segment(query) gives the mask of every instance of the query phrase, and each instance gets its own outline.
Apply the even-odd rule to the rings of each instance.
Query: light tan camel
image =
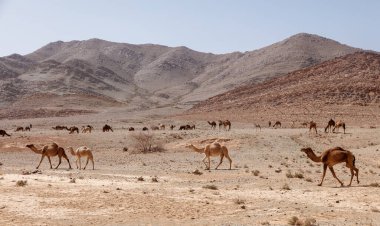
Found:
[[[254,124],[257,131],[259,129],[261,132],[261,128],[260,124]]]
[[[316,122],[312,121],[310,121],[309,124],[309,133],[313,128],[315,131],[317,135],[317,126]]]
[[[59,158],[59,162],[55,169],[57,169],[61,163],[61,159],[62,157],[67,160],[67,161],[69,165],[69,169],[71,169],[71,165],[69,160],[63,148],[58,146],[56,143],[51,143],[51,144],[43,146],[41,149],[37,149],[33,144],[29,144],[25,146],[29,148],[32,150],[32,151],[38,154],[41,154],[42,156],[38,166],[36,168],[37,170],[45,157],[45,155],[48,159],[50,164],[50,168],[52,169],[52,166],[50,157],[57,156],[57,154]]]
[[[326,125],[325,130],[326,134],[328,132],[332,132],[332,131],[336,124],[334,120],[332,119],[331,118],[328,122],[327,127]]]
[[[224,156],[225,157],[229,160],[230,164],[229,170],[231,167],[232,161],[228,153],[228,149],[224,146],[216,142],[214,142],[214,143],[206,145],[205,148],[198,148],[191,144],[184,147],[189,148],[196,152],[205,154],[205,156],[202,161],[206,166],[206,170],[209,170],[210,168],[211,161],[210,158],[212,156],[220,156],[220,161],[216,168],[214,169],[216,169],[222,164],[223,160]],[[208,166],[205,161],[207,158],[208,160]]]
[[[84,133],[88,133],[86,132],[91,133],[92,129],[92,127],[90,126],[82,126],[82,131],[80,132]]]
[[[68,149],[72,155],[77,157],[77,158],[75,162],[78,170],[78,160],[79,162],[79,170],[81,170],[81,157],[87,157],[87,161],[85,167],[82,169],[85,170],[89,161],[90,160],[91,160],[93,167],[93,171],[94,169],[94,164],[93,155],[91,149],[85,146],[81,146],[74,151],[72,147],[68,147]]]
[[[350,182],[348,186],[351,186],[352,181],[355,174],[356,172],[357,181],[359,184],[358,174],[359,170],[355,167],[355,157],[351,152],[340,147],[334,147],[336,148],[329,149],[323,152],[320,156],[316,156],[312,149],[310,148],[302,148],[301,151],[306,153],[307,155],[312,161],[317,162],[322,162],[323,164],[323,173],[321,183],[317,185],[321,187],[325,176],[327,167],[329,167],[330,170],[334,178],[336,178],[341,185],[342,186],[344,186],[342,182],[338,179],[334,171],[333,166],[336,164],[344,162],[346,163],[346,167],[350,168],[351,174],[351,178]]]
[[[338,121],[335,125],[332,131],[335,132],[335,129],[337,129],[337,132],[341,126],[344,130],[344,135],[345,133],[346,126],[345,123],[342,121]]]
[[[161,130],[165,130],[165,125],[163,124],[159,124],[160,131]]]
[[[151,130],[159,130],[159,127],[157,126],[151,126]]]

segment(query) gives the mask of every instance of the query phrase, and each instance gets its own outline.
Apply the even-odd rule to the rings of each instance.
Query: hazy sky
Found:
[[[223,53],[235,51],[245,51],[257,49],[284,39],[297,33],[304,32],[311,33],[330,38],[355,47],[380,51],[380,1],[376,0],[355,1],[351,0],[238,0],[0,0],[0,56],[8,55],[14,53],[27,54],[50,42],[61,40],[65,41],[98,38],[112,41],[136,44],[151,43],[172,46],[186,46],[192,49],[204,52]]]

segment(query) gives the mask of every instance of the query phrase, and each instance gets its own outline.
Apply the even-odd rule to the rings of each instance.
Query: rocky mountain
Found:
[[[237,52],[219,55],[194,51],[185,47],[170,47],[150,44],[138,45],[110,42],[97,39],[92,39],[84,41],[56,42],[51,43],[25,56],[15,54],[10,56],[0,58],[0,87],[2,91],[0,95],[1,106],[10,106],[22,98],[26,104],[25,98],[36,93],[44,93],[55,96],[70,95],[100,97],[139,107],[154,107],[168,105],[191,105],[207,98],[225,92],[245,83],[259,83],[271,78],[283,75],[291,71],[317,64],[324,61],[358,51],[358,49],[343,45],[335,41],[315,35],[301,33],[262,49],[243,53]]]
[[[322,116],[326,118],[346,115],[350,114],[358,117],[365,116],[380,117],[379,109],[380,105],[380,54],[369,52],[357,52],[340,57],[312,66],[289,73],[285,76],[278,77],[268,81],[259,84],[245,85],[219,95],[213,97],[201,102],[187,112],[189,114],[198,114],[207,115],[207,113],[218,112],[222,115],[230,115],[231,117],[240,115],[249,118],[257,118],[258,114],[262,119],[266,115],[276,115],[280,118],[287,118],[291,117],[295,120],[302,117],[307,120]]]

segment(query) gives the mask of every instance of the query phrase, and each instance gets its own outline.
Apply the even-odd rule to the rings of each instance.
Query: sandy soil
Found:
[[[205,121],[196,121],[197,130],[191,131],[177,131],[179,125],[188,123],[184,121],[172,122],[178,127],[173,131],[152,131],[156,143],[161,143],[166,151],[157,153],[135,154],[132,135],[141,131],[129,132],[126,128],[133,126],[140,131],[143,126],[156,125],[160,122],[169,123],[168,119],[143,123],[136,119],[110,123],[116,130],[112,133],[104,133],[100,130],[105,121],[99,120],[86,120],[85,116],[81,116],[82,124],[76,122],[77,127],[86,124],[90,121],[96,128],[92,134],[70,134],[66,131],[55,131],[50,128],[57,124],[69,125],[74,122],[64,118],[34,120],[32,132],[13,132],[11,137],[0,137],[0,225],[182,225],[287,225],[290,218],[296,216],[302,220],[313,217],[318,225],[380,225],[380,128],[350,128],[346,133],[325,134],[320,130],[318,135],[309,132],[304,128],[268,129],[256,130],[252,124],[234,123],[231,132],[211,130]],[[307,159],[299,148],[309,146],[318,152],[336,146],[341,146],[350,150],[356,155],[356,165],[359,169],[360,184],[353,180],[353,187],[341,187],[328,171],[322,187],[317,186],[321,178],[322,166]],[[40,146],[53,141],[57,142],[61,147],[85,145],[94,149],[95,170],[91,170],[91,164],[86,170],[68,169],[68,163],[63,161],[59,169],[50,169],[46,158],[42,164],[39,172],[33,173],[41,157],[24,147],[27,143],[33,143]],[[212,170],[208,171],[201,161],[204,156],[183,147],[190,143],[200,147],[215,140],[218,139],[228,147],[233,161],[232,170],[228,170],[228,160],[224,161],[219,170],[213,170],[220,159],[213,157]],[[341,164],[334,167],[337,175],[347,186],[350,178],[349,169]],[[26,125],[27,120],[1,121],[2,128]],[[288,178],[289,173],[298,173],[304,178]],[[15,186],[18,180],[27,180],[26,186]],[[75,158],[70,155],[70,161],[75,169]],[[57,165],[58,157],[52,157],[53,166]],[[196,175],[191,172],[198,169],[203,175]],[[204,188],[214,184],[215,190]],[[123,147],[128,147],[128,151],[123,151]],[[289,189],[284,189],[288,185]]]

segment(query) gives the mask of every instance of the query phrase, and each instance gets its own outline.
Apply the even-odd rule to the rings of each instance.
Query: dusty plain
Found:
[[[261,131],[255,128],[253,123],[233,122],[231,131],[212,130],[205,120],[191,121],[176,118],[127,114],[107,120],[105,115],[90,114],[80,116],[32,119],[1,120],[0,125],[10,133],[12,137],[0,137],[0,225],[213,225],[287,225],[292,217],[296,216],[302,221],[315,219],[317,225],[380,225],[380,127],[374,126],[348,125],[346,133],[323,133],[322,125],[318,125],[318,135],[297,124],[293,129],[288,122],[283,128],[269,128],[266,122],[261,123]],[[317,153],[339,145],[353,152],[356,157],[356,165],[359,169],[360,185],[354,180],[351,187],[342,187],[328,171],[322,187],[317,186],[322,176],[322,165],[311,161],[299,150],[303,147],[312,147]],[[30,143],[40,146],[54,141],[64,148],[70,146],[77,147],[85,145],[94,149],[95,171],[90,164],[86,170],[75,169],[75,158],[68,153],[73,169],[69,170],[67,162],[63,161],[58,169],[49,169],[48,159],[44,160],[38,172],[34,171],[41,157],[24,146]],[[218,170],[214,169],[220,158],[212,157],[211,170],[205,170],[205,165],[201,162],[203,155],[185,148],[186,143],[201,147],[216,140],[226,145],[233,161],[232,170],[228,170],[228,162],[226,158]],[[145,154],[136,153],[132,134],[140,133],[143,126],[150,127],[159,123],[177,125],[174,130],[149,131],[157,144],[161,144],[165,151]],[[51,127],[57,125],[80,126],[92,124],[96,129],[90,134],[70,134],[66,131],[55,131]],[[339,178],[347,185],[350,178],[349,170],[343,163],[334,167]],[[15,126],[26,126],[33,123],[32,132],[14,132]],[[178,131],[179,125],[196,124],[196,130]],[[106,122],[114,128],[114,132],[102,133],[101,128]],[[15,186],[21,179],[27,181],[26,186]],[[58,163],[58,157],[52,157],[53,168]],[[130,126],[136,128],[134,132],[127,131]],[[193,174],[197,169],[202,175]]]

